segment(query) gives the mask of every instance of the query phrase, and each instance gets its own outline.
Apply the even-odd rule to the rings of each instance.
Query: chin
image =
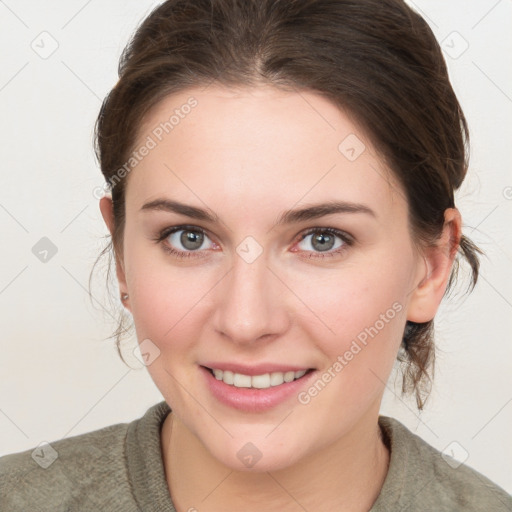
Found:
[[[286,441],[274,439],[273,442],[264,437],[269,434],[267,428],[264,435],[251,437],[247,435],[233,438],[227,443],[223,445],[213,441],[211,446],[205,445],[215,459],[232,470],[237,471],[252,472],[256,473],[281,470],[291,466],[300,460],[305,454],[298,450],[296,444],[289,439]]]

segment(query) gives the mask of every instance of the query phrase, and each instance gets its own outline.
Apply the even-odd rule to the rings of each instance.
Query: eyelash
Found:
[[[182,225],[164,229],[153,240],[157,243],[161,244],[164,250],[175,258],[184,259],[194,257],[205,257],[199,255],[204,251],[179,251],[163,243],[171,234],[181,231],[189,231],[202,234],[209,238],[206,231],[196,226],[186,225]],[[302,233],[296,243],[299,243],[309,235],[317,233],[326,234],[336,236],[342,240],[343,245],[336,250],[324,253],[309,251],[312,254],[306,259],[317,258],[323,259],[329,257],[333,257],[346,251],[346,249],[354,244],[354,240],[349,234],[334,228],[324,228],[317,227],[309,229]]]

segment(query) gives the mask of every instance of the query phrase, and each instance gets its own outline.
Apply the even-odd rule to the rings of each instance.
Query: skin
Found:
[[[149,338],[161,354],[147,366],[152,378],[173,411],[164,422],[161,441],[166,477],[177,510],[219,511],[244,510],[335,510],[368,511],[376,500],[387,473],[389,453],[381,439],[378,424],[379,409],[386,382],[399,349],[406,320],[421,322],[432,320],[442,299],[460,238],[460,215],[456,209],[445,210],[445,228],[436,245],[420,252],[412,240],[408,220],[408,207],[400,186],[372,148],[371,142],[349,117],[325,99],[312,92],[289,93],[266,86],[233,90],[211,85],[206,89],[190,89],[164,99],[152,110],[139,130],[138,148],[157,125],[193,96],[199,103],[127,176],[125,237],[115,265],[121,293],[130,294],[125,305],[132,313],[139,342]],[[321,377],[365,328],[371,326],[396,303],[402,308],[306,406],[295,397],[265,412],[244,413],[216,401],[199,375],[198,363],[212,359],[250,363],[275,362],[316,369]],[[307,221],[272,227],[282,211],[329,200],[342,200],[367,205],[376,214],[338,213]],[[179,232],[158,243],[153,240],[164,228],[185,224],[205,229],[206,235],[198,257],[178,259],[163,250],[164,243],[185,252]],[[309,228],[330,227],[345,231],[356,241],[339,254],[324,258],[310,235],[301,241],[299,236]],[[212,223],[165,211],[141,211],[142,205],[158,198],[172,199],[215,212],[222,221]],[[355,134],[367,147],[357,159],[351,162],[337,148],[349,134]],[[247,236],[251,235],[264,251],[252,264],[240,257],[235,249]],[[236,454],[249,441],[263,454],[252,468],[245,467]],[[111,234],[114,224],[111,199],[107,196],[99,201],[102,214]],[[343,243],[337,237],[334,252]]]

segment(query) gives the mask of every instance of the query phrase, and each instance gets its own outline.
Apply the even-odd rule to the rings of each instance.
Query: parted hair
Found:
[[[467,172],[469,155],[469,133],[466,120],[449,80],[446,64],[437,40],[425,20],[402,0],[169,0],[156,7],[142,22],[123,51],[119,64],[119,79],[102,104],[95,126],[95,150],[103,175],[112,195],[115,227],[93,268],[104,254],[108,256],[108,283],[113,261],[122,254],[125,219],[125,179],[112,186],[112,179],[129,158],[145,116],[163,97],[194,87],[215,83],[227,87],[270,85],[286,91],[313,91],[342,109],[368,137],[374,148],[401,185],[408,203],[410,231],[419,248],[435,244],[443,229],[445,209],[455,207],[453,192],[459,188]],[[418,408],[423,409],[435,369],[434,320],[423,323],[407,323],[398,357],[402,371],[402,393],[415,393]],[[472,274],[467,291],[474,287],[478,278],[480,250],[463,234],[446,292],[456,281],[460,260],[466,259]],[[115,301],[119,316],[117,329],[108,339],[114,339],[121,358],[120,343],[132,327],[129,317]]]

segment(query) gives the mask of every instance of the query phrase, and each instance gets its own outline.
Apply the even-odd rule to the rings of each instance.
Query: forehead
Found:
[[[145,146],[152,147],[137,161],[128,178],[127,199],[140,205],[146,201],[167,194],[197,203],[201,196],[211,198],[212,205],[220,208],[227,201],[244,209],[280,205],[286,208],[300,201],[313,202],[318,199],[367,200],[388,209],[403,198],[399,185],[376,153],[368,138],[347,114],[323,97],[312,92],[285,92],[269,86],[232,89],[209,85],[206,89],[192,88],[167,97],[149,112],[141,126],[135,151]]]

